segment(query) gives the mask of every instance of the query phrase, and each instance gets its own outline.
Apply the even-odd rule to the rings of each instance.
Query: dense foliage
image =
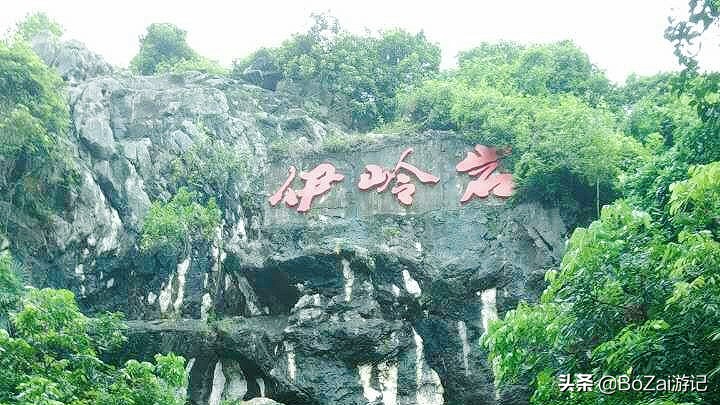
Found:
[[[66,146],[69,121],[69,112],[62,93],[63,82],[57,73],[44,64],[20,36],[16,36],[0,43],[0,200],[19,212],[42,216],[49,210],[62,204],[62,198],[73,184],[73,169]],[[27,22],[20,24],[21,33],[35,31],[43,21],[31,16]]]
[[[28,41],[32,40],[34,36],[43,32],[48,32],[56,37],[59,37],[63,35],[64,30],[60,24],[48,17],[47,13],[37,12],[28,15],[21,21],[17,25],[14,34],[20,39]]]
[[[664,376],[677,374],[708,375],[710,391],[704,394],[658,393],[654,395],[681,403],[716,403],[720,398],[715,373],[720,365],[720,351],[716,341],[720,334],[720,219],[720,162],[694,168],[689,179],[673,184],[670,208],[678,232],[669,236],[647,213],[633,208],[625,202],[618,202],[604,209],[602,217],[587,229],[578,228],[571,238],[560,269],[546,274],[550,284],[539,305],[523,304],[507,314],[504,321],[492,326],[487,341],[500,383],[523,381],[535,387],[534,403],[608,403],[626,404],[648,400],[652,393],[625,394],[606,398],[601,402],[602,393],[559,393],[556,376],[561,373],[623,374]]]
[[[677,87],[692,98],[690,103],[694,106],[703,125],[681,141],[683,157],[689,162],[697,164],[720,160],[720,102],[720,72],[713,72],[701,73],[699,63],[695,56],[695,50],[700,46],[699,42],[705,33],[714,27],[717,31],[720,26],[720,0],[689,0],[689,15],[687,20],[671,20],[672,24],[666,31],[666,38],[672,42],[675,48],[675,54],[680,62],[685,68],[682,73]]]
[[[604,208],[601,218],[586,228],[575,229],[560,267],[545,275],[549,283],[540,304],[522,303],[491,326],[485,341],[500,387],[513,382],[531,386],[533,404],[712,404],[720,402],[718,383],[720,368],[720,155],[718,116],[720,95],[716,73],[699,73],[696,61],[685,53],[688,44],[710,25],[718,22],[718,2],[691,0],[689,21],[674,22],[667,36],[676,43],[678,56],[687,69],[680,74],[630,79],[616,97],[627,112],[623,125],[629,135],[642,142],[651,155],[635,170],[626,170],[622,177],[623,190],[627,198]],[[593,374],[597,380],[601,375],[626,375],[632,378],[653,375],[663,378],[676,375],[707,376],[707,392],[656,391],[652,392],[618,392],[611,396],[597,392],[560,392],[558,385],[561,374]]]
[[[141,249],[146,251],[158,248],[169,248],[178,252],[189,253],[191,244],[194,240],[203,239],[210,240],[214,235],[215,229],[220,225],[221,213],[213,197],[205,205],[197,202],[199,195],[182,186],[169,202],[157,201],[152,204],[143,224],[141,239]]]
[[[384,31],[377,36],[352,34],[342,29],[334,18],[324,15],[316,15],[314,25],[305,33],[296,34],[276,49],[262,49],[252,57],[236,62],[234,72],[239,74],[258,57],[270,58],[272,62],[264,62],[277,66],[286,80],[297,85],[305,94],[320,99],[334,111],[350,127],[361,130],[367,130],[396,118],[397,106],[396,94],[401,89],[433,76],[438,72],[440,61],[440,48],[426,39],[423,33],[412,34],[400,29]]]
[[[513,43],[482,44],[476,48],[460,54],[458,69],[403,93],[400,99],[405,121],[421,129],[455,130],[463,133],[475,141],[490,145],[512,146],[512,154],[503,161],[506,169],[511,170],[520,188],[518,194],[526,198],[560,205],[571,222],[582,222],[596,215],[596,204],[612,201],[618,194],[617,179],[622,171],[631,169],[648,154],[640,143],[620,133],[616,111],[620,109],[615,91],[601,72],[591,64],[587,56],[572,43],[565,41],[547,45],[524,46]]]
[[[154,23],[147,27],[146,33],[140,37],[140,48],[138,54],[131,60],[131,67],[137,72],[144,75],[169,72],[176,73],[187,71],[199,71],[214,74],[222,74],[226,72],[219,64],[200,55],[189,46],[186,40],[187,32],[172,24],[166,23]]]
[[[183,404],[184,400],[177,397],[176,391],[187,383],[183,358],[172,354],[155,356],[155,364],[130,360],[120,368],[101,360],[102,355],[117,348],[125,341],[124,332],[125,328],[121,314],[109,313],[91,319],[81,313],[71,292],[66,290],[31,289],[25,294],[11,270],[12,258],[6,254],[0,258],[0,320],[4,314],[10,314],[11,324],[0,327],[0,403],[24,405],[59,405],[63,404],[82,405],[100,404],[133,405],[161,404],[166,405]]]

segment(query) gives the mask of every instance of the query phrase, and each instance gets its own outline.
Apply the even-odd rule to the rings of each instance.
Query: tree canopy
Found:
[[[55,36],[55,37],[59,37],[63,35],[64,31],[63,27],[57,22],[50,18],[46,13],[40,12],[35,12],[28,15],[16,25],[15,31],[14,33],[18,39],[29,41],[38,34],[46,31]]]
[[[397,108],[396,94],[401,89],[419,82],[438,73],[440,61],[440,48],[428,40],[422,32],[413,34],[400,29],[385,30],[377,34],[357,35],[345,31],[336,19],[327,15],[314,15],[315,24],[306,32],[297,34],[277,48],[263,49],[253,56],[268,58],[279,68],[285,80],[295,84],[304,94],[316,97],[328,105],[342,121],[352,128],[360,130],[369,130],[378,125],[392,121],[396,118]],[[236,62],[234,72],[239,75],[255,58],[247,58]]]
[[[144,75],[150,75],[158,73],[179,72],[194,70],[214,74],[221,74],[226,71],[216,62],[201,56],[188,45],[186,31],[170,23],[154,23],[147,27],[146,33],[139,38],[140,46],[138,53],[131,61],[130,66],[137,72]]]
[[[506,169],[512,171],[520,189],[518,194],[532,200],[561,205],[571,223],[583,222],[596,216],[594,206],[611,201],[619,194],[617,179],[621,172],[631,168],[648,154],[640,143],[621,133],[618,126],[618,105],[616,92],[602,72],[589,62],[588,56],[569,41],[544,45],[525,46],[510,42],[486,43],[459,55],[459,68],[402,92],[400,98],[401,118],[417,129],[453,130],[463,133],[470,139],[488,145],[512,146],[512,154],[503,160]],[[601,200],[596,202],[598,190]]]
[[[615,98],[627,115],[621,120],[624,130],[652,153],[632,170],[624,169],[620,181],[625,197],[604,208],[601,217],[586,228],[577,228],[570,239],[560,267],[545,274],[549,284],[539,304],[521,303],[501,320],[492,324],[484,341],[500,387],[514,383],[525,384],[531,388],[532,404],[713,404],[719,402],[718,377],[720,370],[720,290],[720,151],[717,114],[718,100],[717,73],[700,73],[696,60],[686,54],[686,48],[707,27],[718,22],[718,2],[690,0],[690,19],[672,23],[666,34],[675,44],[680,62],[686,67],[682,73],[644,78],[631,77]],[[562,374],[625,375],[632,379],[650,375],[660,378],[677,375],[707,376],[707,390],[700,392],[680,389],[650,392],[618,392],[611,396],[597,392],[560,391],[557,378]]]
[[[120,367],[104,362],[102,356],[116,349],[125,342],[124,332],[126,328],[119,313],[107,313],[93,319],[81,313],[71,292],[66,290],[39,289],[22,290],[12,270],[12,258],[6,254],[0,257],[0,320],[9,314],[11,322],[0,329],[0,403],[23,405],[56,405],[67,404],[80,405],[103,404],[128,405],[163,404],[184,404],[184,398],[178,397],[177,390],[187,384],[183,358],[172,354],[155,356],[155,363],[130,360]]]

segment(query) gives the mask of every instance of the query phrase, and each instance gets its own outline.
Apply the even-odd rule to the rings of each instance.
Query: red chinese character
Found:
[[[293,190],[290,186],[296,175],[296,167],[290,166],[288,177],[282,186],[269,199],[270,206],[276,206],[282,199],[288,207],[297,207],[297,212],[306,212],[310,209],[314,197],[319,196],[329,191],[333,183],[341,181],[345,178],[343,175],[336,173],[336,169],[332,164],[324,163],[319,165],[309,172],[303,172],[298,176],[305,181],[305,186],[302,190],[298,191]]]
[[[512,175],[508,173],[498,174],[493,174],[499,164],[500,157],[499,157],[496,149],[480,145],[476,145],[473,151],[469,152],[464,160],[457,164],[456,169],[459,172],[465,172],[477,178],[469,182],[464,194],[461,199],[461,203],[465,203],[475,196],[482,198],[488,197],[491,193],[499,197],[510,197],[514,189],[514,183],[512,179]]]
[[[439,178],[429,173],[427,173],[408,163],[403,161],[409,154],[413,152],[413,148],[408,148],[402,153],[400,158],[393,171],[390,171],[378,165],[371,164],[364,167],[365,172],[361,174],[358,186],[360,190],[366,191],[372,188],[376,188],[378,193],[383,192],[392,180],[396,179],[395,186],[391,189],[391,193],[404,205],[411,205],[413,201],[413,196],[416,190],[415,185],[410,183],[411,179],[407,174],[398,172],[403,169],[413,174],[423,183],[428,183],[435,184],[439,182]]]

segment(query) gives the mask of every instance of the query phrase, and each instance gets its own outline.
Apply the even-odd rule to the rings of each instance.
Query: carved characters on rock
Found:
[[[343,180],[344,176],[338,173],[333,165],[328,163],[323,163],[308,172],[303,172],[298,176],[306,183],[302,190],[296,191],[290,187],[296,175],[296,167],[290,166],[288,177],[282,186],[269,198],[270,206],[276,206],[280,201],[284,201],[288,207],[297,207],[296,210],[302,213],[306,212],[310,209],[314,198],[324,194],[330,190],[333,183],[339,182]]]
[[[503,198],[510,197],[514,191],[515,185],[511,173],[496,173],[502,157],[510,153],[510,148],[500,150],[482,145],[476,145],[456,167],[457,173],[464,173],[473,178],[467,185],[459,203],[463,204],[475,198],[484,199],[491,195]],[[407,162],[408,156],[413,153],[413,148],[407,148],[402,153],[394,168],[391,170],[376,164],[369,164],[365,166],[356,186],[362,191],[369,191],[374,189],[380,194],[389,188],[392,195],[404,206],[412,206],[417,188],[413,181],[413,177],[423,184],[434,185],[440,182],[440,178]],[[304,188],[297,191],[291,187],[297,175],[296,166],[290,166],[287,178],[280,188],[267,199],[273,207],[283,201],[287,207],[294,208],[301,213],[309,211],[315,198],[328,192],[334,184],[343,181],[345,176],[339,173],[332,163],[322,163],[309,171],[300,173],[298,177],[305,182]]]
[[[413,148],[408,148],[402,154],[393,171],[391,171],[374,164],[366,165],[358,183],[358,189],[365,191],[375,188],[379,194],[386,189],[392,180],[396,181],[390,192],[397,198],[399,202],[407,206],[411,205],[413,201],[413,196],[416,191],[416,186],[411,183],[411,179],[409,175],[400,171],[403,170],[412,174],[422,183],[427,184],[437,184],[440,179],[432,174],[425,172],[410,164],[404,161],[407,156],[413,152]]]
[[[467,154],[466,158],[456,165],[456,170],[461,173],[466,173],[474,178],[467,186],[460,202],[464,203],[475,197],[485,198],[492,194],[496,196],[506,198],[512,195],[514,188],[514,182],[510,173],[494,173],[499,165],[500,157],[496,149],[482,145],[476,145],[472,151]]]

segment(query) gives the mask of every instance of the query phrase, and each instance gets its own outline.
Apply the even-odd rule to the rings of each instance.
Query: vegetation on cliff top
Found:
[[[146,33],[139,38],[140,46],[138,54],[133,58],[130,64],[131,68],[138,73],[148,75],[159,73],[178,73],[188,71],[197,71],[214,74],[223,74],[227,72],[219,64],[200,55],[187,44],[186,38],[187,32],[172,24],[166,23],[154,23],[147,27]]]
[[[636,165],[647,157],[648,153],[639,141],[621,133],[620,124],[622,117],[618,112],[623,108],[616,101],[616,91],[601,72],[589,62],[588,57],[572,43],[564,41],[552,44],[529,46],[506,42],[486,44],[460,54],[458,69],[447,73],[441,78],[427,81],[402,93],[400,102],[403,118],[420,129],[440,129],[457,131],[482,144],[512,147],[512,154],[502,161],[506,169],[512,171],[520,190],[516,194],[524,199],[560,205],[571,221],[584,222],[595,216],[595,205],[612,201],[619,193],[617,178],[623,171],[634,171]],[[601,200],[595,201],[599,193]]]
[[[248,70],[261,69],[264,74],[277,74],[286,84],[285,88],[317,101],[329,109],[331,118],[361,132],[376,128],[401,128],[415,132],[429,129],[452,130],[462,133],[475,142],[499,146],[512,146],[514,152],[503,161],[505,169],[513,172],[522,198],[559,206],[570,224],[584,224],[599,215],[598,208],[621,195],[623,174],[633,173],[650,159],[652,152],[646,138],[657,131],[666,134],[676,129],[683,130],[697,118],[686,98],[666,93],[639,95],[631,92],[650,86],[632,82],[626,87],[615,87],[576,45],[568,41],[528,46],[509,42],[485,43],[459,54],[459,68],[439,73],[440,51],[422,32],[414,34],[398,29],[363,35],[349,33],[330,15],[314,15],[314,24],[306,32],[297,34],[276,48],[264,48],[234,63],[232,75],[243,79]],[[140,73],[149,74],[192,66],[199,56],[186,43],[184,30],[169,24],[152,24],[141,41],[140,50],[130,65]],[[659,99],[666,107],[654,108]]]
[[[306,32],[297,34],[277,48],[264,48],[250,56],[236,61],[232,72],[238,76],[257,59],[263,59],[264,64],[276,67],[285,80],[295,84],[301,94],[319,99],[333,110],[337,118],[352,128],[364,131],[397,119],[397,94],[399,90],[435,76],[439,70],[441,52],[439,47],[428,40],[422,32],[413,34],[400,29],[383,31],[377,34],[356,35],[345,31],[336,19],[327,15],[314,15],[315,24]]]
[[[569,224],[586,224],[599,215],[599,207],[621,196],[640,168],[654,164],[656,154],[688,139],[700,121],[688,95],[673,92],[671,84],[679,75],[666,74],[651,78],[631,78],[625,86],[614,86],[579,47],[568,41],[530,46],[510,42],[486,43],[459,54],[459,68],[438,72],[438,49],[420,33],[415,35],[402,31],[386,31],[376,35],[359,36],[345,32],[333,17],[315,15],[315,24],[305,33],[297,34],[277,48],[264,48],[234,64],[233,74],[240,77],[247,67],[256,65],[268,71],[279,72],[289,87],[328,105],[335,118],[358,130],[371,129],[416,132],[431,129],[457,131],[476,143],[499,146],[511,146],[513,153],[503,160],[504,169],[513,172],[520,198],[559,206]],[[341,149],[344,140],[333,140],[334,149]]]

